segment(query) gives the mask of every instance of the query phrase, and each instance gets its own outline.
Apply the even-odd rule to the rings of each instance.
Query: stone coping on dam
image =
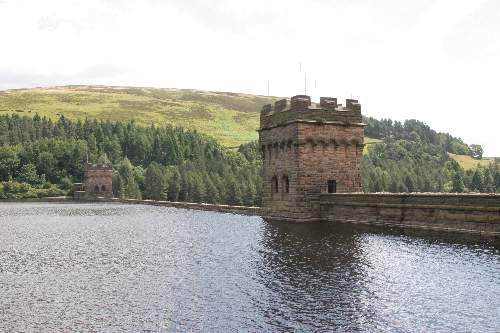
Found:
[[[243,206],[238,206],[222,205],[202,203],[178,202],[147,200],[131,199],[109,198],[99,197],[85,199],[81,198],[76,199],[70,196],[66,197],[60,197],[33,198],[17,199],[1,199],[0,202],[52,202],[67,203],[71,202],[75,203],[98,202],[113,203],[136,204],[159,206],[199,210],[220,212],[254,216],[266,216],[266,209],[261,207]]]
[[[405,229],[421,229],[445,232],[456,232],[476,234],[483,236],[489,236],[500,237],[500,194],[481,194],[416,193],[340,193],[338,194],[321,194],[320,198],[321,214],[322,219],[332,222],[341,223],[364,224],[378,226],[394,227]]]
[[[131,204],[140,204],[147,205],[171,207],[178,208],[199,210],[220,212],[225,213],[232,213],[236,214],[260,216],[266,215],[266,211],[263,207],[241,206],[236,206],[212,204],[202,203],[180,202],[160,201],[150,200],[128,199],[123,199],[115,198],[111,199],[105,198],[96,198],[89,201],[98,202],[100,201],[105,202],[115,202]]]
[[[346,193],[324,194],[320,195],[321,216],[319,220],[337,223],[362,224],[374,226],[407,229],[432,230],[438,232],[453,232],[474,234],[484,236],[500,237],[500,194],[401,193]],[[236,206],[199,203],[176,202],[148,200],[109,198],[75,199],[71,197],[52,197],[50,198],[16,199],[0,200],[0,202],[103,202],[159,206],[256,216],[272,220],[281,220],[287,222],[311,222],[312,220],[299,220],[288,218],[284,216],[274,216],[268,209],[260,207]]]

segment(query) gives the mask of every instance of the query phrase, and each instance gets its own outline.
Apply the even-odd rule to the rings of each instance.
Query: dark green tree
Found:
[[[177,168],[175,167],[174,167],[171,172],[171,176],[168,183],[167,196],[167,200],[172,201],[179,201],[179,195],[181,188],[181,176]]]
[[[472,178],[471,185],[471,190],[475,192],[482,192],[483,188],[483,174],[481,168],[477,168],[474,173]]]
[[[4,146],[0,148],[0,180],[7,181],[13,178],[18,169],[20,162],[18,155],[18,152],[16,148],[12,146]]]
[[[20,168],[20,169],[17,176],[17,180],[21,182],[27,183],[32,185],[39,186],[45,183],[45,177],[43,176],[39,176],[36,169],[35,165],[29,163],[24,165]]]
[[[141,193],[138,185],[135,180],[134,173],[134,169],[132,165],[129,160],[126,158],[122,160],[118,166],[118,177],[115,178],[118,194],[120,198],[124,198],[141,199]]]
[[[481,160],[483,156],[483,151],[484,153],[482,146],[475,144],[473,144],[469,146],[471,156],[476,159]]]
[[[144,181],[144,197],[148,199],[159,200],[163,199],[164,193],[167,186],[166,182],[166,178],[164,174],[163,169],[160,164],[156,162],[152,162],[148,167],[145,172]]]
[[[460,172],[455,172],[457,173],[454,173],[452,181],[452,192],[458,193],[462,193],[465,191],[465,187],[462,176]]]

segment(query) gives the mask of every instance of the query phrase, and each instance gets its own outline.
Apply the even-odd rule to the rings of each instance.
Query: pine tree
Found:
[[[206,190],[204,181],[199,176],[196,176],[192,177],[193,184],[192,185],[192,194],[191,198],[193,202],[201,203],[206,202]]]
[[[126,158],[121,161],[118,167],[118,174],[119,180],[118,184],[120,193],[118,194],[122,198],[126,198],[141,199],[141,193],[138,185],[135,180],[133,167],[129,160]]]
[[[97,160],[97,164],[102,165],[111,166],[112,164],[108,157],[106,153],[102,153]]]
[[[144,181],[144,197],[148,199],[161,200],[163,196],[165,189],[167,186],[165,176],[162,169],[161,165],[153,161],[148,167],[145,172]]]
[[[394,176],[391,180],[389,187],[389,191],[393,193],[397,193],[399,190],[398,182],[396,178]]]
[[[36,160],[37,168],[40,174],[45,174],[46,178],[50,181],[52,182],[56,182],[58,181],[57,170],[57,162],[52,153],[44,151],[45,152],[40,153],[40,154],[37,161]]]
[[[41,185],[45,182],[45,178],[44,176],[40,176],[37,174],[35,165],[34,165],[30,163],[23,165],[20,169],[17,176],[17,180],[33,185],[37,186]]]
[[[491,174],[488,169],[485,173],[483,188],[483,191],[487,193],[491,193],[495,192],[495,180],[492,174]]]
[[[406,191],[411,193],[416,191],[416,189],[414,181],[412,177],[408,174],[405,176],[404,183],[407,189],[408,190]]]
[[[456,172],[453,177],[452,182],[452,192],[458,193],[462,193],[465,191],[465,187],[462,176],[460,172]]]
[[[10,146],[0,147],[0,181],[2,180],[7,181],[14,177],[17,170],[19,166],[20,162],[17,152],[15,148]]]
[[[218,190],[211,178],[207,176],[205,179],[206,195],[206,202],[209,203],[213,204],[220,203],[220,199]]]
[[[479,168],[477,168],[474,173],[472,178],[471,185],[471,190],[477,192],[482,192],[483,188],[483,177],[482,170]]]
[[[232,205],[242,205],[243,203],[242,194],[240,185],[236,180],[234,176],[230,175],[231,176],[227,177],[226,183],[227,191],[227,204]]]
[[[167,200],[172,201],[179,201],[179,195],[181,188],[181,177],[179,172],[177,168],[174,168],[168,184],[167,196]]]
[[[499,193],[500,193],[500,170],[498,169],[497,168],[495,175],[496,192]]]

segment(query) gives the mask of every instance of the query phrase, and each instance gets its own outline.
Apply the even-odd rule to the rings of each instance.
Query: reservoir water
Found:
[[[269,223],[260,218],[217,213],[138,205],[98,204],[0,203],[0,332],[166,332],[175,331],[232,332],[389,332],[500,332],[500,246],[497,242],[463,236],[410,235],[322,223],[312,224]]]

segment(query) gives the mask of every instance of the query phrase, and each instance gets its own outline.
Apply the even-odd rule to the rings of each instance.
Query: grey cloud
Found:
[[[182,0],[169,0],[165,1],[157,0],[145,0],[148,4],[158,6],[160,10],[168,10],[172,8],[179,10],[203,25],[207,29],[215,31],[226,31],[240,33],[251,33],[256,25],[267,25],[273,22],[273,21],[279,13],[275,13],[266,7],[255,6],[250,2],[239,2],[241,6],[246,7],[244,11],[240,11],[234,10],[236,1],[222,0],[215,2],[211,2],[204,0],[192,0],[188,1]],[[103,0],[110,4],[118,5],[117,0]]]
[[[23,88],[27,87],[48,86],[64,85],[69,84],[91,83],[95,80],[120,76],[128,72],[126,69],[110,64],[96,64],[86,68],[83,70],[71,75],[58,73],[44,74],[35,74],[24,71],[18,71],[6,68],[0,68],[0,89]]]
[[[51,30],[56,29],[65,21],[62,19],[58,18],[55,16],[44,16],[38,20],[37,25],[38,30]]]
[[[215,31],[225,31],[238,33],[251,34],[258,27],[269,27],[274,23],[282,18],[286,18],[286,21],[297,22],[295,27],[280,27],[280,31],[287,33],[293,32],[302,24],[311,24],[315,18],[308,16],[304,16],[306,11],[300,11],[300,5],[306,9],[312,3],[322,6],[320,11],[330,13],[333,21],[342,9],[348,8],[366,11],[373,14],[374,19],[382,24],[404,29],[410,28],[419,23],[420,19],[434,4],[435,0],[404,1],[398,0],[296,0],[288,2],[279,8],[267,6],[262,2],[224,0],[213,1],[199,0],[142,0],[141,3],[150,6],[157,6],[159,10],[167,11],[171,8],[181,11],[203,25],[207,29]],[[120,10],[136,0],[102,0],[107,6]],[[351,19],[356,23],[356,16]]]
[[[121,67],[110,64],[96,64],[87,68],[78,75],[85,79],[90,79],[106,77],[114,77],[119,76],[127,72],[127,70]]]
[[[119,14],[118,7],[107,5],[109,6],[101,6],[93,9],[89,8],[76,12],[77,15],[70,15],[69,17],[55,11],[51,14],[40,17],[37,21],[37,27],[39,31],[48,30],[57,30],[63,26],[70,27],[78,31],[85,30],[91,30],[99,28],[102,25],[111,25]]]
[[[445,48],[452,57],[468,61],[481,62],[489,58],[494,58],[500,56],[500,2],[497,0],[491,0],[484,3],[482,6],[459,22],[451,34],[445,39],[444,44]]]

